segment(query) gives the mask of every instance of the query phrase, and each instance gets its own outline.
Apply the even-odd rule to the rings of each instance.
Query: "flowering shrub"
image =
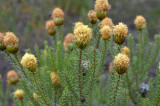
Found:
[[[128,35],[128,26],[121,22],[117,25],[114,26],[112,19],[107,17],[107,15],[111,7],[107,0],[96,0],[95,5],[95,10],[89,10],[88,17],[90,24],[86,25],[82,22],[75,23],[73,33],[69,33],[63,40],[63,33],[62,29],[63,27],[65,14],[60,8],[56,8],[53,10],[52,19],[46,22],[46,28],[51,39],[52,44],[51,46],[44,40],[44,50],[40,50],[36,44],[35,49],[35,54],[31,51],[27,51],[22,58],[19,52],[18,39],[12,32],[0,33],[0,50],[11,62],[13,64],[14,70],[9,71],[7,75],[8,89],[12,88],[16,91],[11,94],[16,105],[40,105],[55,106],[62,105],[60,106],[81,105],[121,105],[123,106],[131,104],[136,105],[158,105],[160,100],[159,83],[159,72],[157,72],[156,78],[148,78],[147,70],[149,69],[158,58],[160,46],[160,37],[156,34],[154,43],[148,43],[147,27],[145,18],[141,16],[137,16],[135,20],[135,24],[139,33],[139,38],[137,43],[134,42],[134,36],[131,34]],[[105,82],[105,77],[100,75],[103,72],[105,60],[110,52],[113,59],[110,65],[108,78]],[[5,93],[0,89],[1,104],[6,104],[7,93],[11,90],[9,90]],[[149,85],[143,83],[147,78]]]

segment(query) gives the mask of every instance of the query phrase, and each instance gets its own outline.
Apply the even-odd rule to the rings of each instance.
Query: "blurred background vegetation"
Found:
[[[63,9],[65,13],[64,34],[64,35],[70,32],[72,32],[73,24],[77,21],[82,21],[86,24],[88,24],[88,19],[87,15],[89,10],[94,8],[94,4],[95,0],[0,0],[0,32],[5,32],[9,31],[13,32],[19,37],[20,41],[20,50],[23,54],[25,50],[25,49],[29,48],[34,49],[32,45],[38,44],[39,48],[43,48],[43,43],[44,39],[49,41],[49,35],[48,35],[46,30],[45,29],[45,22],[50,19],[50,16],[54,7],[59,7]],[[136,15],[142,15],[147,19],[147,23],[149,35],[151,40],[153,39],[153,35],[157,33],[159,33],[160,25],[160,0],[108,0],[110,4],[112,7],[110,11],[109,12],[108,16],[112,18],[112,19],[115,25],[119,22],[123,22],[128,25],[130,33],[137,33],[134,24],[133,25]],[[6,75],[7,71],[12,70],[11,65],[9,65],[9,62],[0,55],[0,74],[2,74],[2,78],[5,86],[6,79]]]

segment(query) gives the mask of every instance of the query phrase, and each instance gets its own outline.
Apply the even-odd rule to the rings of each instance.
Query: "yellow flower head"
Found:
[[[109,5],[108,0],[96,0],[95,5],[96,6],[94,6],[96,11],[106,11],[110,10],[111,6]]]
[[[115,36],[122,36],[126,37],[128,33],[128,29],[127,25],[126,25],[121,22],[122,23],[117,24],[119,25],[114,26],[113,32]]]
[[[63,25],[64,17],[64,12],[59,8],[55,8],[52,13],[52,17],[54,22],[56,26],[60,26]]]
[[[50,20],[46,22],[46,30],[48,30],[48,33],[51,35],[55,35],[56,31],[55,29],[55,25],[53,20]]]
[[[114,34],[114,41],[118,44],[123,44],[124,40],[125,42],[125,37],[126,37],[128,33],[128,29],[127,25],[126,25],[122,23],[117,24],[119,25],[114,26],[113,32]]]
[[[126,72],[127,68],[128,67],[130,63],[130,59],[129,58],[126,54],[122,53],[120,53],[116,56],[115,57],[115,58],[113,62],[115,64],[116,70],[118,74],[124,74]]]
[[[90,22],[93,24],[95,24],[97,22],[97,18],[96,13],[94,10],[90,10],[88,13],[88,17]]]
[[[77,22],[76,24],[75,22],[74,30],[78,28],[79,27],[85,25],[81,22]]]
[[[100,29],[100,33],[102,37],[103,40],[108,40],[112,34],[112,31],[110,27],[108,26],[104,26],[104,27]]]
[[[12,84],[16,84],[19,80],[19,78],[17,77],[19,77],[16,71],[12,70],[10,70],[9,72],[8,70],[7,77],[7,81],[9,85]]]
[[[136,26],[138,30],[142,30],[144,26],[146,23],[146,19],[142,16],[137,16],[134,22],[134,23]]]
[[[14,45],[18,44],[19,39],[14,35],[15,34],[11,32],[7,32],[6,35],[5,37],[4,35],[4,42],[5,46]]]
[[[38,101],[38,95],[35,93],[33,93],[33,96],[36,101]]]
[[[24,96],[24,91],[20,89],[18,89],[13,93],[14,95],[14,97],[19,98],[17,99],[22,100]]]
[[[50,75],[51,80],[53,84],[57,87],[61,86],[60,85],[60,80],[58,75],[54,72],[53,71]]]
[[[94,7],[96,12],[97,18],[101,20],[105,18],[107,15],[107,14],[111,7],[108,2],[108,0],[96,0],[95,5]]]
[[[21,64],[27,69],[32,72],[36,71],[37,67],[37,61],[36,57],[32,54],[26,53],[22,58],[21,60]]]
[[[101,21],[100,26],[102,28],[105,26],[109,26],[112,30],[114,26],[114,25],[111,18],[105,17],[107,18],[105,18]]]
[[[130,53],[130,51],[128,47],[124,46],[121,50],[121,52],[126,54],[127,55],[131,54]]]
[[[53,20],[48,20],[46,23],[46,30],[53,29],[55,28],[55,24],[54,24]]]
[[[84,49],[88,44],[90,39],[91,39],[92,35],[92,29],[90,28],[86,25],[82,25],[80,26],[74,30],[74,36],[75,34],[74,39],[74,40],[76,44],[80,49]]]
[[[59,8],[55,8],[52,13],[52,18],[63,18],[64,17],[64,13],[63,10],[62,10]]]
[[[63,44],[64,50],[71,42],[72,44],[72,40],[74,39],[74,37],[72,33],[69,33],[65,36]]]

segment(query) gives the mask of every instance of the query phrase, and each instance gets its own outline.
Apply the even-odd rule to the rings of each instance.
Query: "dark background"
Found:
[[[78,21],[82,21],[86,24],[88,24],[88,19],[87,14],[90,9],[93,9],[95,0],[0,0],[0,32],[6,32],[8,31],[13,32],[19,37],[20,41],[19,45],[20,47],[20,52],[23,54],[27,48],[29,48],[33,50],[33,45],[38,44],[39,47],[43,49],[43,43],[44,39],[49,41],[49,35],[48,35],[46,30],[45,29],[45,22],[49,19],[51,18],[49,16],[54,7],[59,7],[63,9],[65,13],[64,34],[65,35],[70,32],[72,32],[73,24],[74,23]],[[115,25],[119,22],[122,22],[128,25],[130,33],[134,33],[135,38],[137,34],[137,33],[136,29],[134,25],[134,20],[137,14],[138,15],[142,15],[146,18],[147,22],[148,29],[150,41],[152,41],[154,37],[155,34],[159,33],[160,25],[160,0],[109,0],[109,2],[112,7],[108,14],[108,17],[111,17]],[[11,70],[12,68],[7,59],[1,54],[0,55],[0,74],[2,75],[2,79],[4,87],[5,89],[6,83],[6,77],[7,71]],[[108,67],[108,61],[105,66]],[[109,60],[110,62],[110,57]]]

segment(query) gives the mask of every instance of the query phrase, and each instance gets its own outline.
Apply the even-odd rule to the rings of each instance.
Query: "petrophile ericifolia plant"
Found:
[[[111,8],[111,6],[107,0],[96,0],[95,3],[94,10],[89,10],[88,15],[88,25],[79,21],[73,23],[73,31],[68,33],[64,38],[63,32],[65,17],[63,10],[58,7],[53,10],[51,18],[45,24],[46,31],[50,36],[51,44],[44,40],[44,49],[40,50],[36,44],[35,51],[27,51],[24,55],[20,55],[18,43],[19,41],[15,34],[11,32],[4,33],[0,33],[0,47],[1,53],[9,59],[13,66],[14,70],[9,71],[7,74],[7,90],[4,94],[1,89],[0,90],[1,104],[8,106],[6,102],[10,95],[16,105],[29,106],[91,106],[89,105],[96,106],[100,105],[111,106],[123,106],[134,105],[139,106],[154,105],[158,106],[160,101],[160,81],[159,83],[160,77],[160,65],[157,69],[156,77],[154,78],[149,77],[148,71],[155,62],[159,59],[160,41],[160,36],[155,34],[155,41],[148,43],[147,22],[143,16],[137,16],[134,22],[136,28],[139,34],[133,35],[128,33],[128,28],[126,24],[122,22],[120,22],[115,26],[111,18],[109,18],[108,13]],[[101,75],[102,72],[108,68],[104,67],[106,60],[110,56],[112,60],[109,62],[108,75]],[[9,95],[12,88],[15,91]],[[0,89],[1,88],[1,74],[0,76]]]

